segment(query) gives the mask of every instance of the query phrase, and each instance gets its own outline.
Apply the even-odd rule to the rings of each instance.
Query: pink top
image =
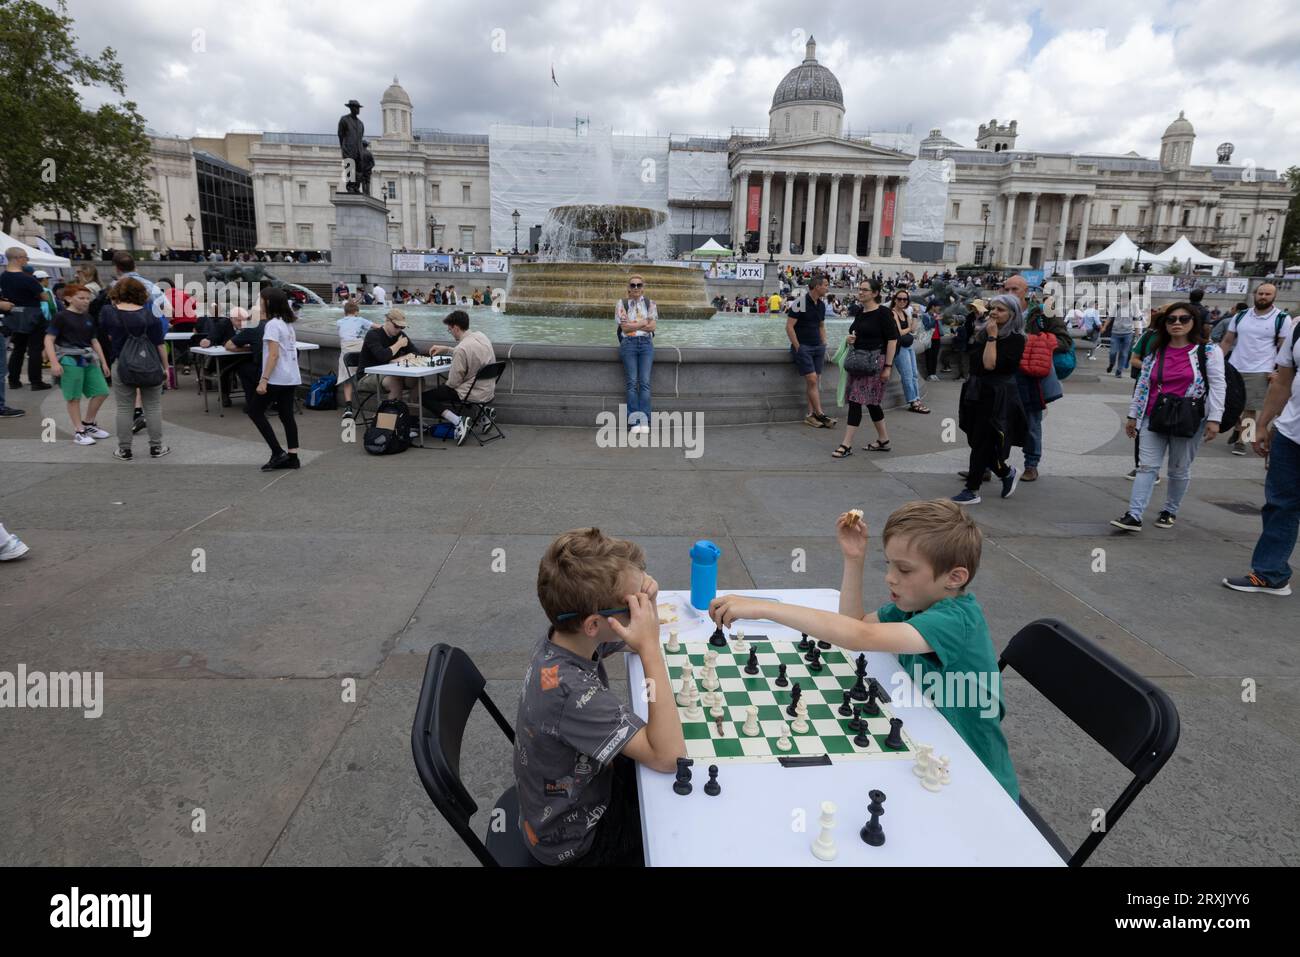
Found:
[[[1180,349],[1171,347],[1165,350],[1163,356],[1163,370],[1161,370],[1161,354],[1155,356],[1151,376],[1152,387],[1149,396],[1145,414],[1149,416],[1157,403],[1159,395],[1167,393],[1180,397],[1186,396],[1196,377],[1193,367],[1195,344],[1190,344]]]

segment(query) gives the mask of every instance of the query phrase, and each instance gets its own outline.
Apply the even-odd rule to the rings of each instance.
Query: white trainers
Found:
[[[456,446],[462,446],[473,427],[473,420],[467,415],[462,415],[455,427],[454,436]]]
[[[93,422],[83,422],[83,432],[87,434],[95,440],[101,440],[111,437],[111,433],[103,429]]]
[[[0,561],[8,561],[20,558],[29,552],[30,548],[15,535],[10,535],[9,540],[0,547]]]
[[[95,440],[87,431],[79,431],[74,433],[73,440],[77,445],[86,446],[96,444]]]

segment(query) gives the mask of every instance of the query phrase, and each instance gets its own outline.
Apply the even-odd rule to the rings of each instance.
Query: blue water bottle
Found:
[[[691,563],[691,604],[697,609],[705,611],[716,594],[717,586],[717,562],[722,550],[711,541],[701,540],[696,542],[690,551]]]

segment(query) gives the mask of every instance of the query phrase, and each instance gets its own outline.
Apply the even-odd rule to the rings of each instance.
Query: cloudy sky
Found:
[[[381,128],[378,99],[396,74],[414,101],[416,127],[485,134],[492,122],[572,125],[575,114],[623,132],[702,133],[765,127],[772,92],[783,75],[800,61],[808,34],[817,38],[819,60],[836,72],[844,90],[847,124],[854,130],[941,130],[964,145],[972,146],[977,125],[993,117],[1018,120],[1024,149],[1157,153],[1163,128],[1183,109],[1198,131],[1193,162],[1212,163],[1220,141],[1236,143],[1235,160],[1281,169],[1300,162],[1300,26],[1293,0],[1047,0],[997,3],[918,0],[833,0],[815,5],[739,0],[720,5],[687,0],[612,3],[599,0],[356,3],[337,0],[185,0],[184,4],[157,0],[68,0],[83,52],[114,46],[125,68],[130,92],[152,129],[184,136],[242,130],[332,131],[346,99],[359,99],[369,128]]]

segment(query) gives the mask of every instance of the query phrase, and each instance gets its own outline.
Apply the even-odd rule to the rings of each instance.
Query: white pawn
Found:
[[[678,632],[676,628],[670,628],[668,641],[665,649],[670,653],[677,653],[682,649],[678,637]]]
[[[676,699],[679,706],[686,706],[688,699],[688,688],[694,688],[694,679],[692,667],[689,660],[682,667],[679,691]]]
[[[831,802],[827,801],[821,804],[821,811],[820,820],[821,830],[811,849],[814,856],[823,861],[833,861],[837,856],[837,850],[832,839],[831,832],[835,825],[836,806]]]
[[[702,686],[708,691],[717,691],[720,687],[720,683],[717,677],[716,669],[711,664],[706,664],[703,675]]]
[[[790,728],[786,723],[782,722],[779,727],[780,731],[780,735],[776,743],[776,747],[781,751],[789,751],[792,747],[792,743],[790,737]]]
[[[744,638],[744,634],[743,630],[737,629],[735,632],[735,641],[733,645],[733,652],[740,654],[747,654],[749,649],[748,645]]]
[[[792,728],[795,733],[800,734],[806,733],[809,729],[807,704],[801,696],[796,708],[796,713]]]
[[[700,703],[700,698],[698,690],[693,682],[688,690],[688,698],[686,704],[685,717],[691,721],[697,721],[702,720],[704,715]]]
[[[758,720],[758,707],[752,704],[746,708],[746,717],[742,730],[745,735],[753,737],[757,736],[762,732]]]
[[[927,770],[931,765],[936,763],[933,754],[933,746],[921,744],[917,746],[917,753],[913,773],[920,777],[925,777]]]
[[[711,701],[710,716],[715,719],[722,718],[725,714],[723,706],[723,697],[721,692],[714,691],[710,694]]]

